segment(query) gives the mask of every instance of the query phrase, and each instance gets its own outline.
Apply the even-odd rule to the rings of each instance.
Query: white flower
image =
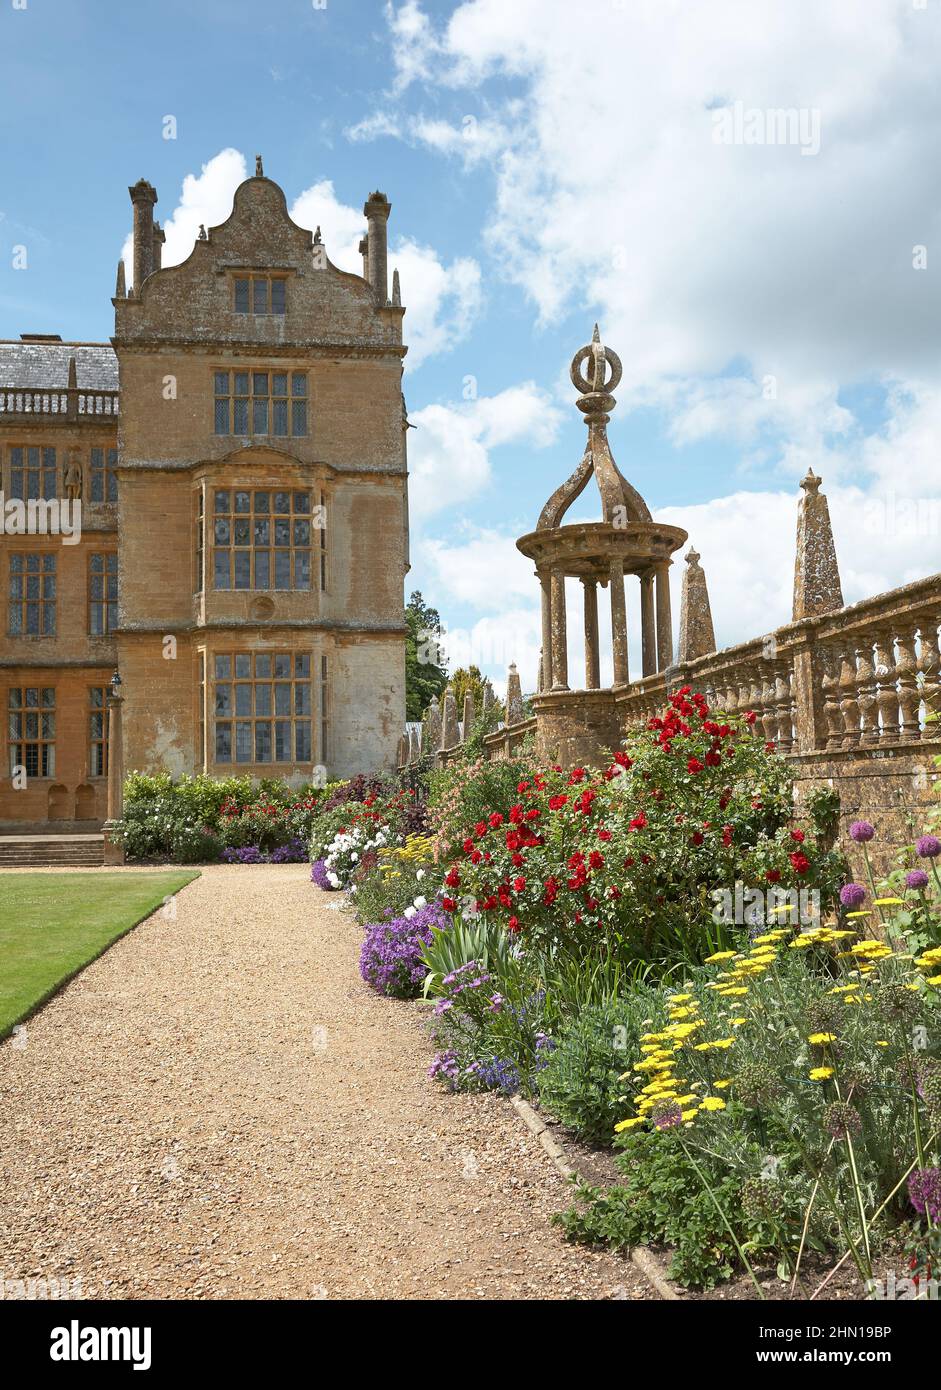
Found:
[[[351,855],[351,859],[354,863],[359,859],[358,853],[354,852]]]
[[[425,877],[426,871],[423,869],[419,869],[416,874],[416,880],[421,881]]]
[[[327,873],[328,882],[329,882],[333,888],[339,887],[340,881],[338,876],[333,872],[331,871]]]
[[[414,899],[414,905],[415,909],[423,909],[427,904],[427,899],[423,896],[419,896]]]
[[[409,919],[416,915],[416,909],[414,906],[410,906],[405,909],[403,914],[406,919]]]

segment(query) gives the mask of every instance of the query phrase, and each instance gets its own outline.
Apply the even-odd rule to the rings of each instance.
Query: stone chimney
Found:
[[[133,207],[133,293],[139,297],[142,284],[152,271],[154,258],[153,233],[153,209],[157,199],[157,193],[154,187],[143,178],[128,189]]]
[[[117,268],[115,294],[114,298],[121,299],[127,298],[125,268],[123,259],[119,259]]]
[[[804,492],[799,511],[794,581],[793,620],[832,612],[844,607],[842,591],[827,499],[819,490],[822,479],[810,469],[800,485]]]
[[[681,598],[678,660],[680,664],[693,661],[714,652],[716,648],[713,624],[705,574],[699,564],[699,555],[692,546],[685,556],[687,568],[683,576]]]
[[[165,234],[159,222],[154,222],[152,242],[153,249],[152,258],[152,271],[156,271],[162,268],[162,249],[166,239]]]
[[[364,206],[364,214],[367,218],[368,238],[368,277],[380,305],[385,307],[388,298],[387,249],[387,223],[391,210],[391,204],[383,193],[377,191],[372,193]]]

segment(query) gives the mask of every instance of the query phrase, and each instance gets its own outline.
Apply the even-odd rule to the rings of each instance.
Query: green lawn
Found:
[[[24,1019],[86,965],[102,954],[110,945],[162,905],[163,900],[199,876],[193,871],[88,873],[78,872],[67,874],[24,873],[0,875],[0,1039],[8,1035],[15,1024]]]

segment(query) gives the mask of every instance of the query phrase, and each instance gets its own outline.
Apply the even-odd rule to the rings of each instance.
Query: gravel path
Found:
[[[507,1102],[493,1096],[450,1096],[424,1076],[430,1053],[417,1006],[383,1000],[358,978],[359,927],[308,881],[308,866],[211,867],[175,899],[176,919],[157,913],[92,964],[0,1049],[0,1279],[79,1278],[85,1298],[648,1298],[649,1289],[628,1260],[567,1245],[547,1222],[568,1201],[565,1185]]]

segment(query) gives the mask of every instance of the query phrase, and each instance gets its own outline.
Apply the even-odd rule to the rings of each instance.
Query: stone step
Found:
[[[0,836],[0,868],[21,867],[97,867],[104,865],[104,841],[102,835],[82,835],[40,836]]]

